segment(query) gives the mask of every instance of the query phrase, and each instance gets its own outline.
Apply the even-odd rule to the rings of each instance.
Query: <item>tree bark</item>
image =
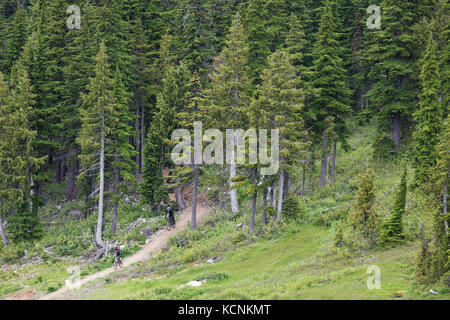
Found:
[[[267,188],[265,188],[263,195],[263,201],[262,218],[262,224],[265,225],[267,224],[267,211],[268,193],[269,189]]]
[[[194,168],[193,187],[192,206],[192,213],[191,226],[191,230],[195,230],[196,228],[196,216],[197,202],[197,198],[198,178],[199,168],[198,164],[194,164]]]
[[[145,133],[145,109],[143,105],[142,104],[141,111],[141,116],[140,135],[140,156],[139,169],[139,173],[141,173],[143,168],[144,157],[144,153]]]
[[[136,91],[135,96],[135,113],[136,117],[135,124],[135,130],[136,134],[135,138],[136,156],[136,162],[137,168],[135,172],[135,176],[138,177],[140,171],[140,167],[141,161],[140,156],[141,152],[140,147],[141,146],[140,141],[140,130],[139,126],[140,122],[140,116],[139,97],[138,93]]]
[[[6,235],[3,228],[3,219],[1,215],[0,216],[0,234],[3,242],[7,247],[9,244],[9,240]]]
[[[332,163],[331,172],[331,184],[334,184],[335,178],[335,166],[337,154],[337,140],[334,140],[333,149]]]
[[[118,207],[118,203],[117,199],[114,199],[113,215],[112,220],[111,230],[111,234],[115,234],[117,226]],[[113,191],[116,198],[119,196],[119,178],[120,180],[119,172],[119,168],[115,166],[114,171],[114,189]],[[117,164],[119,161],[119,157],[117,147],[116,148],[114,157]]]
[[[56,181],[59,185],[62,181],[62,161],[59,156],[56,157],[55,166]]]
[[[304,196],[306,175],[306,159],[304,162],[303,160],[302,177],[301,190],[300,194],[303,196]]]
[[[400,114],[395,112],[393,121],[392,138],[393,139],[395,146],[395,150],[398,150],[400,146],[401,127],[401,123]]]
[[[327,158],[326,152],[327,146],[327,139],[323,133],[322,138],[322,153],[321,168],[320,185],[323,189],[325,187],[326,183],[325,178],[326,180],[326,176]]]
[[[271,192],[271,204],[275,211],[276,210],[277,200],[276,202],[276,197],[277,193],[276,190],[277,186],[276,181],[273,185]]]
[[[30,175],[30,198],[29,200],[30,212],[33,212],[33,204],[34,188],[34,180],[32,175]]]
[[[175,193],[176,199],[178,206],[179,210],[183,211],[186,207],[186,204],[183,198],[181,187],[182,186],[179,186],[175,187]],[[177,178],[176,181],[177,184],[181,183],[180,182],[180,178]]]
[[[236,164],[234,163],[233,162],[230,166],[230,191],[230,195],[231,209],[232,213],[236,213],[240,211],[239,205],[237,197],[237,190],[235,189],[231,189],[231,188],[235,183],[235,182],[231,180],[234,179],[236,176]]]
[[[282,169],[280,169],[280,175],[279,190],[278,199],[277,218],[275,219],[279,220],[281,216],[282,207],[283,199],[283,192],[284,180],[283,182],[284,177],[284,173]]]
[[[67,173],[66,186],[66,200],[68,201],[72,201],[76,199],[76,160],[71,158]]]
[[[252,178],[254,185],[254,190],[252,198],[252,204],[250,222],[250,228],[253,233],[255,233],[254,225],[255,219],[256,208],[257,198],[257,188],[256,190],[257,184],[257,167],[255,166],[252,171]]]
[[[329,170],[330,156],[327,156],[326,167],[326,176],[325,183],[328,184],[329,182]]]
[[[312,150],[311,163],[310,181],[310,192],[312,192],[313,193],[315,189],[314,179],[315,167],[315,157],[316,153],[315,153],[314,149]]]
[[[285,171],[283,171],[284,178],[283,181],[283,198],[286,199],[289,195],[290,181],[289,172]]]
[[[103,214],[104,189],[104,182],[105,160],[105,140],[104,125],[105,119],[104,110],[104,106],[102,106],[102,122],[101,139],[100,162],[100,178],[98,210],[98,219],[97,223],[96,236],[95,238],[96,242],[99,247],[104,247],[104,244],[102,238]]]

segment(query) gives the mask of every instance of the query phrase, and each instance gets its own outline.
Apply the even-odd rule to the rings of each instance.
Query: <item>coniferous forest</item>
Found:
[[[449,25],[450,3],[446,0],[0,0],[0,299],[441,299],[450,300],[450,283],[448,189],[450,170],[450,127],[449,100],[450,68]],[[116,248],[120,248],[124,265],[116,271]],[[176,225],[166,222],[172,207]]]

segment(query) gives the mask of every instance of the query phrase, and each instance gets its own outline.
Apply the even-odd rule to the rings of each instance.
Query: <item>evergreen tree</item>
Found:
[[[350,216],[350,221],[355,231],[359,232],[363,237],[371,242],[375,241],[378,224],[378,220],[375,205],[376,198],[375,194],[374,177],[375,173],[372,169],[368,169],[360,173],[358,189],[353,205],[353,209]]]
[[[449,233],[448,229],[450,218],[448,211],[448,185],[450,173],[450,154],[447,149],[450,143],[450,115],[446,119],[443,123],[443,131],[439,142],[436,147],[438,154],[437,164],[433,171],[432,176],[435,183],[428,188],[428,193],[429,207],[433,214],[433,243],[430,248],[427,241],[423,239],[422,251],[418,258],[417,265],[417,274],[419,282],[429,284],[437,282],[440,278],[450,270],[450,266]]]
[[[28,35],[28,19],[26,10],[23,4],[19,1],[17,1],[17,9],[14,15],[9,28],[5,28],[4,33],[7,36],[5,40],[6,42],[6,47],[0,63],[1,71],[5,74],[9,74],[10,71],[14,63],[19,57],[26,42]]]
[[[114,234],[116,230],[118,207],[118,203],[120,199],[120,191],[126,191],[126,184],[122,185],[122,190],[120,190],[122,180],[126,182],[134,182],[136,181],[133,175],[133,170],[136,166],[132,159],[135,152],[134,147],[129,143],[130,139],[133,135],[133,130],[130,124],[133,118],[128,107],[130,96],[126,91],[125,86],[122,81],[121,74],[117,67],[113,83],[113,87],[114,103],[112,111],[112,122],[111,135],[112,144],[111,149],[113,156],[111,163],[111,167],[113,176],[113,190],[114,194],[113,199],[114,204],[113,211],[113,215],[111,233]]]
[[[276,50],[281,48],[289,31],[288,19],[289,15],[288,13],[289,9],[285,1],[275,0],[249,0],[246,5],[243,15],[243,19],[245,27],[246,40],[249,50],[248,60],[250,69],[249,74],[252,83],[256,85],[260,82],[260,72],[267,67],[267,57]]]
[[[403,165],[403,172],[400,184],[395,200],[393,209],[391,215],[384,224],[381,239],[381,246],[386,247],[394,246],[399,244],[403,241],[404,237],[403,228],[403,224],[402,220],[405,213],[406,200],[407,190],[407,170],[406,159]]]
[[[28,240],[39,238],[42,234],[41,226],[37,214],[38,208],[32,198],[32,184],[36,177],[36,172],[46,159],[34,156],[34,147],[36,142],[37,132],[31,129],[31,124],[30,120],[36,96],[33,92],[33,88],[26,70],[20,65],[16,65],[15,71],[14,87],[10,90],[10,97],[7,96],[7,87],[0,73],[0,189],[1,215],[5,214],[4,209],[10,207],[16,208],[16,212],[10,220],[8,229],[14,241]],[[8,242],[4,237],[3,242]],[[2,239],[4,234],[2,231]]]
[[[197,70],[203,81],[210,69],[214,52],[214,35],[212,30],[210,13],[204,4],[204,1],[198,0],[185,0],[179,5],[177,14],[179,19],[182,23],[176,33],[176,39],[177,53],[179,53],[179,57],[187,66],[191,73]]]
[[[351,91],[348,87],[346,71],[343,67],[343,61],[340,56],[341,52],[339,45],[337,32],[335,30],[335,19],[333,15],[332,5],[333,1],[327,0],[323,9],[319,30],[316,36],[316,41],[314,49],[314,63],[312,71],[313,73],[311,82],[312,90],[312,94],[310,106],[314,115],[315,120],[313,126],[314,126],[315,140],[321,139],[322,145],[322,157],[320,183],[321,187],[325,187],[326,183],[327,153],[329,140],[326,134],[327,124],[326,118],[333,117],[336,134],[340,141],[345,142],[348,134],[346,124],[346,119],[350,111],[349,102],[349,98]],[[334,150],[336,150],[337,139],[334,139]],[[334,151],[333,156],[333,164],[337,155]]]
[[[378,128],[378,134],[374,146],[377,154],[385,155],[393,150],[399,150],[403,131],[404,136],[411,121],[410,116],[413,112],[416,82],[413,77],[414,67],[414,40],[412,27],[415,22],[416,6],[415,2],[404,0],[383,0],[380,5],[382,9],[382,25],[381,30],[374,29],[367,33],[368,41],[363,47],[363,55],[361,63],[368,66],[367,78],[370,89],[365,96],[369,101],[371,110],[376,116]]]
[[[190,132],[194,132],[194,123],[201,120],[200,106],[203,97],[201,81],[198,73],[195,71],[189,85],[189,89],[188,106],[181,112],[177,114],[177,119],[178,117],[180,127],[190,130]],[[187,181],[192,176],[193,183],[192,204],[192,209],[191,230],[195,230],[196,226],[197,196],[198,188],[198,180],[200,168],[198,162],[199,161],[194,152],[193,151],[189,167],[178,167],[178,176],[182,178],[182,182]],[[195,136],[191,141],[194,143]],[[193,145],[191,149],[195,150]]]
[[[249,91],[250,83],[248,76],[249,69],[247,63],[248,63],[249,49],[245,43],[245,38],[244,29],[239,12],[234,19],[225,43],[225,46],[220,55],[215,59],[214,66],[214,71],[211,75],[211,86],[206,95],[207,97],[202,106],[202,113],[209,128],[215,128],[225,130],[229,128],[242,128],[246,127],[247,120],[246,115],[250,102]],[[232,155],[226,155],[231,159],[229,167],[230,177],[230,192],[231,210],[234,214],[240,211],[237,196],[237,191],[233,187],[236,182],[232,181],[236,178],[236,167],[234,149],[233,147]]]
[[[291,56],[291,60],[297,71],[297,75],[299,75],[303,79],[305,71],[304,58],[304,54],[305,46],[307,42],[301,21],[300,22],[299,18],[292,12],[289,18],[290,28],[289,34],[287,35],[285,44],[286,46],[286,50]]]
[[[431,32],[429,32],[428,43],[427,48],[422,61],[422,71],[420,75],[420,79],[422,83],[422,91],[418,108],[414,115],[414,119],[417,123],[417,128],[413,135],[415,142],[414,165],[415,169],[415,182],[420,185],[430,183],[430,169],[434,167],[436,163],[437,157],[436,147],[441,129],[443,114],[442,106],[440,102],[440,91],[441,87],[440,82],[439,66],[436,55],[436,45]]]
[[[450,176],[450,154],[448,148],[450,144],[450,115],[447,115],[442,127],[444,128],[439,143],[436,147],[438,151],[438,158],[436,168],[434,175],[436,183],[433,185],[434,189],[433,193],[437,203],[438,210],[435,215],[434,226],[436,237],[436,247],[438,266],[436,269],[442,274],[450,270],[450,250],[449,245],[450,241],[449,230],[450,215],[448,209],[448,187]]]
[[[303,91],[299,88],[295,70],[292,65],[290,59],[290,55],[284,51],[277,51],[269,57],[269,68],[264,70],[261,76],[262,80],[262,84],[258,87],[259,98],[258,99],[258,106],[262,111],[264,122],[261,127],[279,129],[280,185],[277,216],[279,220],[282,209],[282,199],[288,197],[289,191],[289,173],[293,172],[293,167],[295,160],[301,158],[306,146],[303,140],[305,134],[302,117],[303,99]],[[256,113],[256,117],[260,116]]]
[[[300,219],[303,215],[304,211],[299,202],[297,197],[291,194],[285,201],[283,205],[282,216],[289,220],[296,220]]]
[[[170,127],[167,127],[168,124],[173,122],[173,118],[175,117],[175,109],[168,106],[165,101],[161,92],[157,97],[157,112],[152,121],[147,137],[144,153],[144,165],[142,175],[143,181],[140,185],[140,192],[144,198],[150,205],[150,214],[155,209],[155,205],[158,205],[162,202],[168,202],[168,192],[164,185],[164,181],[162,173],[162,169],[165,161],[168,143],[164,140],[168,138]]]
[[[98,246],[103,247],[104,245],[102,238],[103,217],[104,203],[105,173],[105,163],[106,137],[112,132],[111,128],[112,116],[114,105],[113,80],[109,66],[105,43],[103,41],[100,45],[100,50],[96,57],[95,77],[90,79],[89,90],[88,94],[83,94],[82,97],[86,108],[81,111],[82,117],[82,124],[77,141],[81,147],[81,153],[80,157],[83,169],[79,177],[80,180],[88,173],[98,172],[99,176],[98,215],[95,237],[95,241]]]

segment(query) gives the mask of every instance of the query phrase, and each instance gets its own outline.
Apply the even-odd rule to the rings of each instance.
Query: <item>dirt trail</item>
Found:
[[[169,231],[165,230],[159,233],[147,244],[139,251],[130,257],[124,259],[123,267],[129,266],[135,263],[147,260],[151,258],[151,254],[163,248],[169,238],[175,234],[187,228],[188,223],[191,219],[192,209],[191,207],[187,207],[180,216],[175,228]],[[82,285],[94,280],[105,277],[115,271],[113,267],[112,267],[102,271],[88,276],[82,279],[79,284]],[[59,290],[38,299],[41,300],[49,300],[54,299],[60,295],[71,290],[69,287],[65,286]],[[197,224],[212,210],[210,208],[202,206],[199,203],[197,207]]]

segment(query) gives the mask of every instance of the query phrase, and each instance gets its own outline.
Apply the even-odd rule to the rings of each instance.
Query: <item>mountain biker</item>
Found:
[[[118,259],[118,263],[121,264],[122,264],[122,251],[120,247],[116,244],[114,250],[114,254],[116,259]]]
[[[168,215],[169,221],[169,223],[172,228],[175,225],[174,212],[173,208],[169,205],[168,207],[167,205],[165,217],[166,219]]]

